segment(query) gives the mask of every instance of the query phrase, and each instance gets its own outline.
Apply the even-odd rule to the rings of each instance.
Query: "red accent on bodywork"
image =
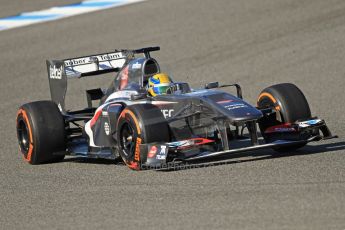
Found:
[[[201,145],[202,145],[214,142],[214,140],[212,140],[204,138],[194,138],[190,139],[184,140],[181,142],[186,141],[186,144],[180,146],[176,149],[186,149]]]
[[[193,139],[189,139],[195,141],[195,145],[201,145],[213,142],[215,141],[209,139],[203,138],[191,138]]]
[[[120,75],[120,85],[119,89],[121,90],[125,88],[127,86],[128,82],[128,68],[130,67],[126,66],[123,70],[121,74]]]
[[[90,127],[94,126],[94,125],[98,119],[102,112],[101,108],[100,110],[96,111],[95,115],[93,117],[90,122]]]
[[[158,148],[156,146],[152,146],[149,151],[148,154],[148,158],[154,158],[156,155]]]
[[[264,133],[266,134],[270,133],[283,132],[294,132],[298,131],[290,124],[292,123],[284,123],[284,124],[273,126],[270,127],[266,129]]]

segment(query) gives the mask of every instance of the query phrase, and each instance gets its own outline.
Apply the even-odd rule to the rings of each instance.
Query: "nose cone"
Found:
[[[241,121],[252,120],[256,120],[262,117],[263,115],[261,111],[252,106],[240,99],[235,100],[219,101],[216,103],[219,105],[232,121],[236,122]]]
[[[222,113],[228,117],[230,121],[237,122],[249,120],[256,120],[262,117],[263,116],[262,112],[241,99],[230,94],[224,93],[220,93],[222,94],[213,95],[208,98],[213,101],[213,102],[219,110]]]

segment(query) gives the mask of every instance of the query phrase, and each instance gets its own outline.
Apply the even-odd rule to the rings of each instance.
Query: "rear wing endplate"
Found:
[[[46,60],[47,67],[49,83],[51,95],[52,100],[57,104],[61,112],[65,113],[65,97],[67,89],[67,79],[74,78],[78,78],[95,75],[103,74],[111,72],[118,72],[122,68],[130,54],[125,51],[116,51],[111,53],[105,53],[81,57],[64,59],[65,60]]]

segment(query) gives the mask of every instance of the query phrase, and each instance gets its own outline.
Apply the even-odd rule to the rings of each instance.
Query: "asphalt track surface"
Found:
[[[36,25],[0,32],[0,96],[1,100],[0,209],[0,229],[218,229],[345,229],[345,146],[344,115],[345,63],[345,2],[341,0],[305,0],[185,1],[151,0],[145,2]],[[189,81],[195,87],[214,80],[228,83],[237,82],[242,85],[245,98],[253,104],[262,88],[275,83],[290,82],[297,84],[304,92],[310,104],[313,114],[325,119],[331,130],[341,138],[312,144],[298,151],[282,154],[267,150],[221,159],[220,163],[197,168],[165,172],[149,171],[135,172],[122,165],[109,161],[99,161],[68,158],[62,163],[31,166],[24,162],[18,151],[15,129],[16,110],[22,103],[49,98],[45,59],[71,57],[108,51],[114,48],[140,48],[149,45],[160,45],[162,50],[154,55],[160,61],[162,69],[170,73],[175,79]],[[31,1],[0,1],[0,16],[5,17],[25,11],[36,10],[74,1]],[[69,104],[80,108],[87,103],[82,88],[109,84],[110,77],[91,77],[87,80],[73,81],[69,89]]]

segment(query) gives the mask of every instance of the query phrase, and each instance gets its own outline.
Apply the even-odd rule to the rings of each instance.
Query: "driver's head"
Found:
[[[168,89],[171,87],[172,83],[172,81],[168,75],[164,73],[158,73],[160,74],[156,74],[148,79],[148,84],[147,86],[149,95],[152,96],[167,94]]]

